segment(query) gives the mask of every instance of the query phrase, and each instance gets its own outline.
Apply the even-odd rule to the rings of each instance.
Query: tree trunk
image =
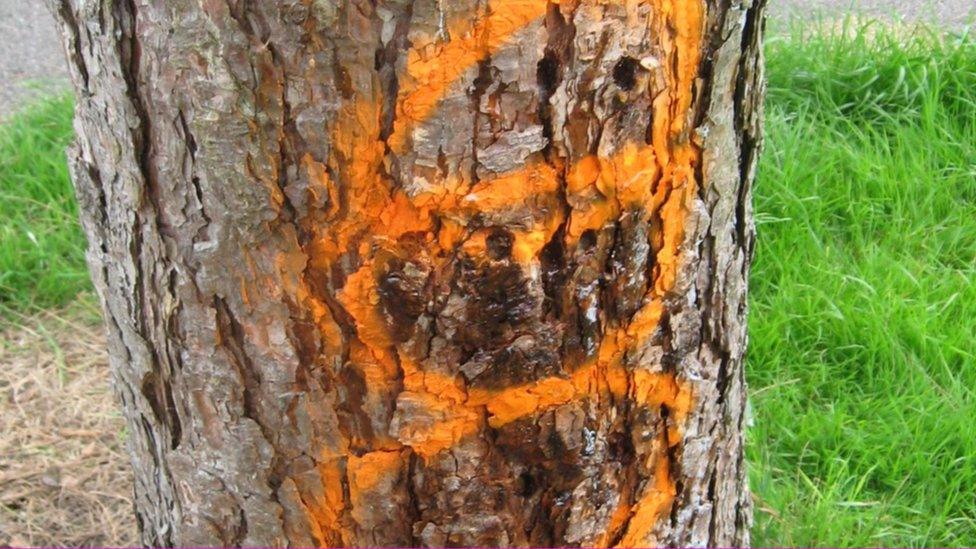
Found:
[[[145,544],[197,546],[467,546],[746,545],[751,517],[743,457],[746,284],[753,243],[750,190],[759,147],[763,88],[760,46],[764,0],[50,0],[61,28],[77,91],[77,141],[70,155],[93,278],[104,307],[117,390],[123,403],[135,476],[135,510]]]

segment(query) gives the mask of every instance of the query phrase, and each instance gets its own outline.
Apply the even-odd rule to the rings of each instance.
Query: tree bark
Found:
[[[761,141],[763,0],[49,0],[59,23],[77,91],[77,140],[69,156],[89,244],[88,261],[105,313],[116,385],[126,415],[135,480],[135,511],[145,544],[157,546],[496,546],[735,546],[748,544],[750,506],[743,460],[747,275],[753,246],[751,186]]]

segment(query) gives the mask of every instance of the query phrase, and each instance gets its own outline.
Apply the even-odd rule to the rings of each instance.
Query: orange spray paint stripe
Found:
[[[692,139],[689,119],[694,101],[695,84],[701,63],[703,34],[706,14],[703,0],[653,0],[658,12],[664,14],[661,37],[669,36],[663,28],[672,28],[675,35],[669,49],[677,63],[662,63],[666,70],[672,71],[669,80],[675,84],[669,90],[671,104],[654,104],[656,114],[667,110],[670,116],[661,118],[670,121],[670,125],[656,124],[652,133],[652,141],[659,158],[667,158],[661,186],[669,190],[670,195],[663,205],[660,216],[664,223],[664,244],[657,258],[658,270],[653,292],[661,296],[672,289],[676,283],[679,253],[684,239],[688,207],[687,203],[699,192],[696,171],[700,163],[701,152]],[[670,464],[663,439],[660,443],[661,450],[654,467],[654,477],[632,506],[625,502],[619,506],[617,515],[630,517],[621,524],[612,524],[603,537],[607,543],[618,536],[619,529],[625,527],[618,546],[625,547],[643,546],[654,541],[654,530],[659,520],[673,504],[676,493],[675,481],[671,478]],[[661,436],[676,443],[681,434],[662,432]],[[662,94],[659,100],[667,96]]]
[[[693,99],[692,91],[699,61],[703,10],[698,0],[681,1],[655,0],[677,33],[671,48],[679,63],[670,80],[676,84],[655,102],[656,119],[670,122],[655,124],[651,147],[628,147],[610,159],[587,158],[570,167],[567,185],[602,185],[602,191],[613,186],[615,194],[604,205],[589,212],[573,212],[569,233],[577,236],[587,229],[600,227],[620,214],[621,203],[644,203],[651,212],[660,207],[664,226],[664,248],[659,251],[657,283],[648,294],[661,297],[673,287],[678,252],[683,236],[686,201],[696,190],[694,171],[700,153],[688,139],[686,117]],[[333,244],[324,246],[330,263],[344,253],[359,233],[369,233],[374,240],[393,239],[407,231],[433,228],[433,215],[461,215],[470,211],[500,210],[524,202],[530,195],[503,189],[524,189],[541,167],[533,164],[498,178],[497,192],[487,186],[473,193],[474,198],[392,195],[377,171],[385,154],[377,138],[379,103],[358,101],[342,114],[339,126],[361,130],[337,136],[336,149],[351,160],[346,175],[351,184],[349,210],[360,214],[341,220]],[[672,374],[624,371],[617,360],[633,338],[607,333],[596,362],[577,371],[568,379],[556,377],[498,391],[461,390],[456,379],[438,379],[438,374],[413,371],[412,378],[423,380],[413,388],[434,398],[445,397],[458,408],[486,407],[489,424],[496,428],[558,405],[604,391],[617,398],[630,397],[641,404],[671,407],[682,420],[692,406],[689,388],[680,386]],[[392,151],[401,153],[414,126],[429,117],[454,81],[502,45],[520,29],[545,13],[546,1],[497,0],[490,5],[490,14],[468,34],[444,45],[438,61],[425,61],[418,51],[409,52],[408,73],[422,84],[398,99],[398,117],[390,143]],[[345,286],[338,297],[355,320],[361,340],[379,360],[385,357],[392,344],[375,309],[377,298],[374,276],[368,263]],[[622,506],[615,515],[628,517],[624,543],[646,539],[662,511],[670,506],[675,494],[665,455],[657,459],[653,485],[634,506]],[[480,416],[459,413],[460,417],[430,426],[429,443],[412,447],[419,455],[430,457],[481,429]],[[516,259],[523,264],[533,261],[558,224],[516,235]],[[650,196],[649,190],[629,185],[636,180],[652,181],[659,178],[666,193]],[[656,321],[631,323],[631,332],[652,333]],[[550,192],[550,188],[529,186],[533,192]],[[374,479],[383,472],[371,468],[369,478]],[[441,245],[456,243],[457,237],[448,237]],[[391,458],[375,463],[395,463]],[[663,166],[663,173],[657,173],[655,166]]]
[[[543,0],[491,0],[488,5],[488,15],[470,27],[466,25],[457,25],[450,33],[453,39],[442,46],[431,46],[432,51],[413,49],[408,54],[406,74],[418,83],[416,88],[402,95],[398,100],[395,126],[390,141],[391,150],[398,154],[403,152],[413,128],[430,117],[451,86],[465,73],[512,39],[515,34],[545,14],[548,3]]]

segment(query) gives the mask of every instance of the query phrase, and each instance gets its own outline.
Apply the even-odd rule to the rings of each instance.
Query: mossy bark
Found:
[[[751,186],[761,139],[763,2],[720,0],[49,0],[61,27],[77,93],[77,143],[69,153],[96,287],[102,297],[118,393],[124,406],[135,473],[135,507],[145,544],[191,546],[746,545],[751,515],[743,459],[746,284],[753,243]]]

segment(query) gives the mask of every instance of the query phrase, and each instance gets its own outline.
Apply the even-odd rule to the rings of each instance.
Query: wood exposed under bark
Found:
[[[145,544],[182,546],[746,545],[751,518],[742,449],[745,402],[746,284],[753,243],[751,185],[761,140],[763,0],[165,0],[49,0],[60,24],[77,91],[77,142],[70,155],[94,281],[104,305],[118,393],[124,406],[136,479],[136,513]]]

